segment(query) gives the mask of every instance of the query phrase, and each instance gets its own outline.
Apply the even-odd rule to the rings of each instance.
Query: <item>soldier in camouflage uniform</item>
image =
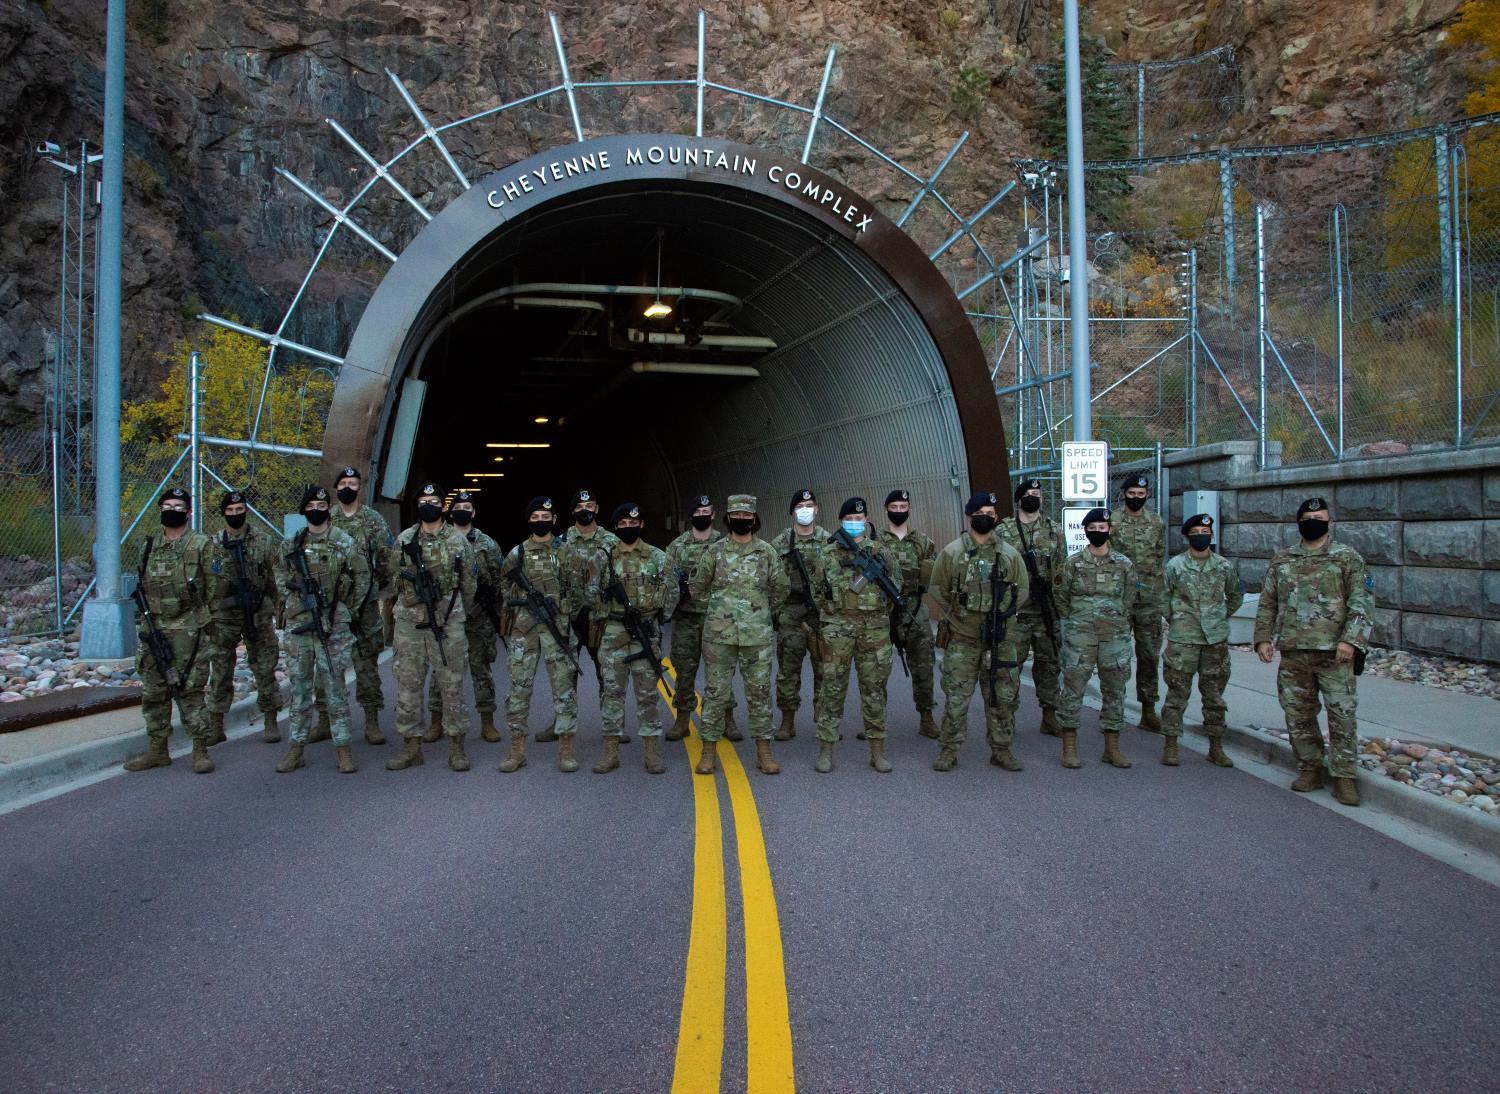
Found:
[[[705,552],[724,535],[713,528],[715,511],[708,495],[697,495],[687,503],[691,527],[670,543],[666,550],[667,556],[678,577],[680,598],[671,624],[671,657],[676,676],[677,699],[675,722],[664,734],[667,741],[681,741],[688,733],[696,701],[695,688],[702,650],[704,606],[691,598],[688,591],[688,581]]]
[[[705,605],[703,649],[707,683],[701,730],[703,748],[695,773],[709,776],[715,772],[717,744],[724,735],[736,666],[744,680],[748,727],[756,742],[757,764],[763,774],[776,774],[780,770],[772,755],[770,706],[774,617],[785,606],[790,586],[782,561],[771,546],[755,535],[759,527],[756,497],[741,494],[729,496],[726,515],[729,536],[713,544],[703,555],[689,583],[691,598]]]
[[[661,723],[657,691],[662,623],[672,615],[679,598],[679,582],[665,552],[641,540],[644,524],[639,507],[631,501],[616,507],[612,521],[617,541],[608,554],[590,616],[601,631],[599,645],[602,677],[601,707],[604,752],[592,771],[601,775],[619,767],[618,750],[623,731],[626,691],[633,682],[646,772],[658,775],[666,770],[660,754]],[[635,616],[651,647],[646,650],[630,633],[626,612]]]
[[[378,724],[383,700],[378,658],[386,643],[386,633],[380,603],[392,596],[395,573],[390,567],[390,548],[395,542],[386,520],[374,508],[359,501],[363,481],[357,468],[345,467],[340,471],[335,487],[338,504],[332,515],[333,526],[349,535],[364,559],[363,571],[368,575],[366,586],[355,591],[351,607],[352,659],[356,677],[356,696],[364,715],[364,736],[367,743],[378,746],[386,742]]]
[[[881,562],[898,588],[902,579],[900,565],[892,550],[870,541],[865,499],[853,496],[839,509],[840,530],[853,543],[853,550],[838,535],[808,555],[809,575],[819,602],[819,623],[812,651],[823,663],[815,695],[815,713],[819,752],[814,768],[818,773],[830,773],[852,667],[857,674],[864,737],[869,741],[871,766],[880,773],[889,773],[893,768],[885,753],[887,685],[892,666],[891,605],[879,585],[855,568],[855,551]]]
[[[1329,738],[1327,769],[1334,782],[1333,795],[1342,805],[1360,805],[1356,776],[1357,728],[1356,678],[1372,634],[1373,582],[1358,551],[1331,538],[1333,522],[1326,500],[1315,496],[1302,502],[1296,514],[1301,543],[1273,556],[1261,592],[1254,634],[1255,648],[1263,663],[1273,662],[1273,638],[1282,655],[1278,673],[1278,695],[1300,771],[1291,789],[1306,793],[1323,786],[1324,744],[1318,723],[1319,697],[1327,711]]]
[[[1017,662],[1023,667],[1029,655],[1033,659],[1033,683],[1042,714],[1041,733],[1053,736],[1061,734],[1055,715],[1058,699],[1060,622],[1050,592],[1067,556],[1064,529],[1042,512],[1042,483],[1033,477],[1019,483],[1015,492],[1016,512],[1010,520],[1002,521],[999,531],[1003,538],[1020,553],[1027,566],[1031,598],[1018,612],[1008,633],[1014,637]]]
[[[401,770],[424,763],[421,706],[429,669],[441,694],[449,747],[448,766],[457,773],[471,769],[463,746],[469,719],[463,692],[463,679],[469,658],[465,622],[475,600],[475,572],[467,539],[443,519],[443,492],[435,483],[426,483],[419,490],[417,509],[418,523],[401,532],[390,550],[389,566],[397,575],[393,676],[397,685],[396,730],[406,743],[403,752],[387,761],[387,770]],[[430,595],[431,605],[423,604],[423,595]]]
[[[305,765],[304,750],[311,737],[318,695],[325,701],[339,773],[354,773],[346,679],[350,665],[352,605],[370,580],[365,560],[354,539],[331,523],[329,491],[315,483],[304,491],[299,508],[308,525],[278,552],[277,584],[283,595],[288,669],[291,697],[290,748],[275,770],[287,774]]]
[[[496,541],[472,525],[476,514],[472,493],[461,489],[455,496],[448,513],[449,521],[463,534],[471,549],[470,559],[476,582],[476,599],[465,619],[469,669],[483,741],[497,744],[502,738],[494,724],[496,700],[493,666],[498,650],[498,626],[503,599],[499,584],[499,570],[504,555]],[[443,731],[442,690],[434,685],[429,690],[429,727],[423,740],[429,744],[440,739]]]
[[[193,772],[210,773],[215,769],[208,752],[209,735],[204,693],[208,675],[208,659],[198,647],[210,619],[210,584],[213,549],[209,538],[189,527],[192,496],[180,487],[165,490],[158,501],[162,532],[146,537],[138,567],[138,602],[143,599],[171,651],[171,665],[161,666],[151,652],[147,641],[150,631],[144,616],[138,622],[139,639],[135,668],[143,683],[142,712],[148,736],[148,750],[124,761],[124,770],[133,772],[168,766],[172,705],[175,698],[185,734],[193,741]]]
[[[1123,488],[1125,510],[1112,523],[1112,539],[1115,547],[1135,564],[1139,587],[1130,622],[1135,644],[1136,672],[1136,697],[1142,707],[1140,728],[1150,732],[1161,732],[1161,725],[1156,710],[1159,693],[1159,666],[1163,635],[1163,619],[1166,609],[1164,567],[1166,556],[1166,535],[1163,522],[1156,513],[1145,507],[1149,492],[1147,476],[1133,475],[1126,479]]]
[[[213,577],[210,598],[213,614],[209,629],[208,715],[211,745],[225,741],[224,720],[233,699],[234,670],[238,645],[243,639],[248,660],[256,682],[258,706],[263,718],[265,742],[274,743],[281,739],[277,721],[281,695],[276,677],[279,649],[274,620],[276,603],[275,570],[280,538],[247,525],[248,504],[243,493],[229,490],[222,496],[219,507],[226,527],[214,541]]]
[[[876,534],[875,542],[889,552],[899,566],[905,605],[902,623],[902,648],[911,676],[915,705],[919,715],[919,735],[938,740],[939,734],[933,717],[935,650],[931,625],[925,603],[925,599],[937,551],[935,544],[927,535],[910,527],[911,504],[909,490],[897,489],[888,493],[885,504],[888,528]]]
[[[989,693],[990,652],[984,638],[985,617],[997,608],[992,575],[999,574],[999,614],[1014,613],[1029,595],[1027,574],[1021,555],[994,532],[999,521],[996,495],[980,490],[964,504],[970,528],[945,547],[937,556],[932,575],[932,592],[943,611],[937,644],[943,649],[942,685],[946,699],[939,756],[932,767],[941,773],[953,770],[966,735],[969,702],[977,686],[982,691],[991,763],[1011,772],[1023,769],[1011,749],[1020,686],[1015,645],[1007,627],[1004,639],[998,643],[994,702]],[[1013,614],[1005,622],[1015,623]]]
[[[1234,765],[1223,749],[1226,707],[1223,694],[1230,676],[1229,618],[1244,601],[1243,587],[1230,563],[1212,550],[1214,521],[1209,514],[1194,514],[1184,521],[1181,530],[1190,547],[1169,560],[1165,572],[1168,634],[1163,669],[1168,689],[1161,716],[1164,739],[1162,764],[1177,767],[1183,714],[1191,693],[1194,674],[1198,676],[1205,731],[1209,744],[1208,761],[1227,768]]]
[[[817,626],[816,596],[804,579],[802,571],[807,568],[808,556],[829,542],[830,534],[817,524],[819,509],[813,490],[801,489],[793,496],[790,506],[794,524],[776,536],[772,544],[779,557],[791,592],[776,620],[777,681],[776,697],[782,720],[774,739],[784,741],[795,738],[795,715],[800,706],[802,662],[809,655],[808,636]],[[820,685],[822,662],[816,657],[811,657],[815,697]],[[728,739],[736,741],[739,737],[731,725],[727,733]]]
[[[506,720],[510,735],[510,753],[498,770],[511,773],[526,765],[524,746],[535,677],[539,663],[545,662],[552,690],[554,710],[553,737],[559,741],[558,770],[567,773],[575,772],[574,741],[577,716],[576,663],[570,659],[572,642],[571,621],[577,612],[593,601],[597,571],[592,570],[583,555],[563,549],[554,541],[555,509],[551,498],[539,495],[527,505],[528,538],[507,553],[500,575],[507,598],[504,633],[509,642],[508,663],[510,686],[506,702]],[[550,616],[539,616],[528,604],[518,574],[531,583],[549,606]]]
[[[1096,508],[1085,514],[1083,525],[1088,541],[1087,547],[1066,559],[1055,594],[1058,611],[1065,624],[1061,664],[1063,676],[1058,711],[1063,746],[1062,765],[1067,768],[1081,767],[1075,748],[1084,690],[1097,667],[1103,700],[1100,718],[1105,742],[1103,762],[1125,769],[1132,764],[1119,750],[1119,736],[1124,724],[1124,690],[1130,667],[1131,624],[1139,584],[1134,564],[1129,558],[1111,548],[1111,515],[1108,509]]]
[[[575,558],[570,567],[593,573],[601,572],[609,552],[619,540],[612,533],[598,525],[599,503],[595,492],[582,488],[573,496],[570,508],[574,523],[562,537],[562,548]],[[580,602],[573,607],[572,628],[573,640],[578,643],[577,653],[579,658],[586,650],[594,665],[597,683],[602,688],[602,676],[598,647],[592,643],[593,634],[589,619],[589,604]],[[537,740],[544,743],[557,740],[559,732],[555,725],[550,725],[538,735]],[[629,735],[622,735],[621,742],[628,743]]]

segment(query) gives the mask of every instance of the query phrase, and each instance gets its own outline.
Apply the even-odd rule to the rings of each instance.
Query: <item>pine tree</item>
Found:
[[[1133,104],[1126,101],[1118,75],[1109,70],[1110,54],[1102,39],[1084,32],[1080,36],[1081,81],[1085,159],[1092,160],[1122,159],[1133,155]],[[1061,59],[1062,49],[1059,41],[1059,62],[1043,70],[1043,112],[1038,129],[1046,155],[1060,163],[1066,162],[1066,103],[1065,66]],[[1092,220],[1108,221],[1118,212],[1123,199],[1130,194],[1129,177],[1124,171],[1089,171],[1086,176],[1086,198]]]

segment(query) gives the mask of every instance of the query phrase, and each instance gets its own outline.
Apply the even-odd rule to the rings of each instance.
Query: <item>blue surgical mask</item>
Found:
[[[813,524],[816,518],[816,509],[811,506],[797,508],[794,512],[794,516],[797,524],[805,527]]]
[[[844,520],[840,523],[842,528],[851,538],[857,538],[865,533],[865,522],[861,520],[857,521],[853,520]]]

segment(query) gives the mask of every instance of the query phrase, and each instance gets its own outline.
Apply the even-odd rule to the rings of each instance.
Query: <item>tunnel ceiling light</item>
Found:
[[[482,473],[467,473],[466,477],[471,479],[486,478],[498,478],[505,477],[504,473],[487,472]]]
[[[533,420],[535,424],[548,424],[550,419],[546,417],[535,417]]]
[[[633,373],[648,373],[732,377],[759,378],[761,372],[753,366],[739,365],[730,365],[705,362],[662,362],[634,361],[631,366]]]
[[[673,310],[671,306],[663,302],[661,298],[661,279],[663,240],[663,231],[658,229],[658,266],[656,284],[656,295],[654,301],[646,307],[643,314],[648,319],[654,320],[664,318],[671,315]]]
[[[486,448],[507,449],[546,449],[551,447],[550,443],[544,442],[538,443],[534,442],[530,443],[512,443],[490,442],[486,444]]]

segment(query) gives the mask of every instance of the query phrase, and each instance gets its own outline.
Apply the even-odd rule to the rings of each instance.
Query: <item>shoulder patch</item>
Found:
[[[1373,591],[1374,589],[1373,577],[1367,573],[1364,580],[1364,586],[1366,590]]]
[[[211,567],[211,572],[217,575],[222,572],[222,563],[220,557],[215,553],[212,560]]]

